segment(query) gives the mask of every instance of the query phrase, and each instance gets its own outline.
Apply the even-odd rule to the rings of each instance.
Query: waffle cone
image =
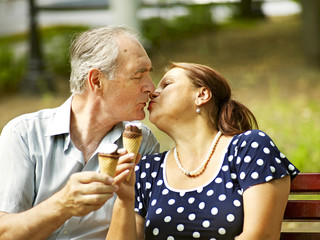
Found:
[[[128,138],[124,136],[123,139],[123,145],[125,149],[126,149],[128,153],[133,153],[137,156],[140,146],[142,139],[142,135],[138,136],[140,137],[132,138]],[[131,176],[131,175],[132,170],[127,178],[127,180],[128,182]],[[135,163],[136,158],[135,160],[134,158],[133,163]]]
[[[100,171],[102,173],[110,176],[113,177],[115,176],[116,168],[116,167],[118,163],[119,155],[115,154],[107,154],[99,153],[98,155]]]

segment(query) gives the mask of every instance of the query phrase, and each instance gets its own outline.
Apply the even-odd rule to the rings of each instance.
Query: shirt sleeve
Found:
[[[142,143],[140,148],[140,152],[142,156],[157,153],[159,153],[160,147],[160,146],[156,138],[149,128],[144,125],[142,130],[143,134],[143,138]]]
[[[29,154],[27,138],[27,130],[25,136],[23,136],[18,132],[15,124],[9,123],[4,128],[1,134],[0,141],[0,211],[11,213],[14,213],[24,211],[32,207],[35,189],[34,188],[34,165],[30,159]]]
[[[252,130],[244,133],[232,141],[234,153],[234,166],[239,183],[243,191],[244,191],[250,187],[258,184],[268,182],[272,180],[281,178],[290,174],[292,180],[297,175],[299,171],[285,156],[277,147],[269,136],[264,132],[257,130]]]

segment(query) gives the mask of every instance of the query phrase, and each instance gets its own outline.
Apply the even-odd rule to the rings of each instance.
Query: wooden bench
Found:
[[[315,200],[289,200],[285,211],[284,218],[284,222],[310,222],[315,221],[320,222],[320,197]],[[311,195],[316,195],[320,196],[320,173],[300,173],[292,182],[290,195],[298,194]],[[320,228],[318,231],[310,232],[303,232],[298,230],[297,232],[282,232],[280,240],[320,240]]]

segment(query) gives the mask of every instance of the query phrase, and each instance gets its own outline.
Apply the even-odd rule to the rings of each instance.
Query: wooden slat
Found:
[[[320,233],[282,233],[281,236],[280,240],[319,240],[320,238]]]
[[[298,192],[296,193],[308,192],[312,193],[313,192],[320,192],[320,173],[301,173],[292,181],[291,188],[291,192]]]
[[[308,220],[320,220],[320,200],[290,200],[287,205],[284,216],[284,219]]]

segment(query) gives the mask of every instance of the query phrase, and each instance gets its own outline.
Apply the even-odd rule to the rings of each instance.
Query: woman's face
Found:
[[[159,83],[155,92],[156,93],[151,94],[151,100],[148,109],[150,113],[149,117],[151,122],[153,123],[160,129],[171,123],[177,123],[180,121],[189,121],[191,114],[195,114],[195,99],[197,90],[191,83],[189,78],[185,75],[185,71],[181,68],[173,68],[166,73]]]

